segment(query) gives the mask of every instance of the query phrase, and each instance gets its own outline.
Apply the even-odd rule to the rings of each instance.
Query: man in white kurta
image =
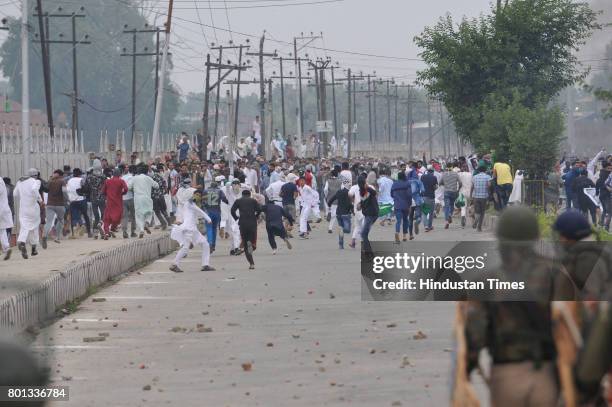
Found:
[[[18,205],[19,221],[19,234],[17,240],[19,248],[24,259],[28,258],[26,244],[31,244],[31,255],[34,256],[38,254],[36,248],[39,242],[40,210],[40,205],[43,202],[40,193],[41,182],[36,178],[38,174],[38,170],[31,168],[28,172],[29,177],[19,181],[15,187],[14,193],[15,201],[20,203]]]
[[[301,177],[299,181],[300,189],[299,187],[301,207],[299,226],[300,238],[308,238],[308,222],[310,215],[314,212],[315,206],[318,210],[319,200],[319,195],[315,190],[306,184],[305,178]]]
[[[198,228],[198,219],[203,218],[208,225],[212,222],[209,216],[194,203],[193,198],[194,188],[189,188],[191,196],[184,205],[182,211],[182,219],[178,220],[171,232],[171,238],[179,243],[180,248],[175,257],[173,265],[170,268],[171,271],[179,273],[184,271],[180,267],[180,260],[187,256],[191,246],[202,246],[202,266],[201,271],[214,271],[214,268],[210,267],[210,246],[206,237],[201,234]]]
[[[238,222],[230,215],[227,220],[225,232],[230,234],[231,242],[231,246],[230,255],[240,255],[242,252],[240,248],[241,239]],[[240,180],[233,180],[231,184],[224,187],[223,191],[228,201],[229,208],[231,208],[236,200],[242,196],[242,190],[251,188],[241,185]]]
[[[0,178],[0,247],[4,255],[4,260],[8,260],[11,254],[10,243],[8,237],[7,229],[11,229],[13,226],[13,217],[8,201],[8,193],[4,182],[2,178]]]
[[[159,184],[145,173],[146,171],[146,167],[142,167],[138,169],[140,173],[129,180],[128,185],[128,189],[134,193],[134,203],[136,228],[140,238],[144,238],[144,232],[151,233],[145,223],[152,219],[153,213],[153,202],[151,196],[152,189],[159,189]]]

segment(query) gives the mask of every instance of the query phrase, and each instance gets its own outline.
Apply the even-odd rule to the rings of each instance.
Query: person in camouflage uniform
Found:
[[[472,301],[468,302],[465,329],[465,335],[467,343],[468,373],[478,367],[480,351],[486,348],[491,356],[492,364],[489,384],[491,404],[497,407],[513,406],[556,406],[559,395],[555,369],[556,348],[553,333],[551,299],[564,298],[573,296],[573,286],[564,271],[535,251],[534,246],[539,237],[539,227],[535,214],[526,207],[513,207],[505,210],[499,219],[497,234],[505,276],[524,276],[530,292],[527,296],[510,301],[498,301],[494,298],[486,302]]]

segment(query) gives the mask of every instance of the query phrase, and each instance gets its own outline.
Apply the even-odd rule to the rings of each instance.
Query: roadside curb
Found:
[[[69,265],[62,271],[45,280],[37,287],[26,290],[0,301],[0,331],[21,331],[30,326],[36,325],[52,317],[61,306],[86,294],[89,289],[100,285],[119,275],[136,269],[175,250],[177,244],[171,240],[169,232],[160,235],[143,239],[132,240],[123,245],[95,254],[81,261]]]

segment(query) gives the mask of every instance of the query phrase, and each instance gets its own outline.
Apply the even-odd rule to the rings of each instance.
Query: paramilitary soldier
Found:
[[[510,301],[498,301],[494,298],[486,302],[470,302],[466,304],[465,337],[467,345],[467,368],[469,372],[476,368],[480,351],[486,348],[491,356],[492,362],[489,384],[492,405],[498,407],[556,406],[560,395],[555,369],[556,348],[553,332],[551,300],[559,298],[568,299],[574,294],[574,288],[564,270],[536,252],[534,248],[540,234],[536,216],[529,208],[513,207],[504,211],[499,220],[497,234],[503,266],[502,274],[509,278],[525,278],[529,292],[528,297],[517,297]]]

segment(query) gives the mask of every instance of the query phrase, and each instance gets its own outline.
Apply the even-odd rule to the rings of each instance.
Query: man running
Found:
[[[250,271],[256,267],[253,259],[253,253],[256,249],[257,233],[257,217],[263,210],[256,200],[251,197],[251,190],[245,190],[241,192],[243,196],[235,201],[231,208],[231,214],[233,219],[238,222],[241,237],[245,250],[245,254],[249,264]],[[239,210],[239,216],[237,213]]]
[[[104,211],[103,224],[103,239],[108,240],[109,236],[115,237],[114,234],[121,223],[123,215],[123,196],[129,191],[126,183],[121,177],[121,169],[115,169],[111,179],[106,180],[102,188],[102,192],[106,197],[106,207]]]
[[[211,224],[211,218],[194,203],[193,198],[194,188],[190,188],[189,191],[191,195],[184,204],[181,214],[181,218],[172,229],[171,234],[171,238],[180,244],[180,248],[175,257],[174,262],[170,268],[170,270],[176,273],[180,273],[184,271],[180,268],[180,261],[188,254],[190,247],[198,245],[202,246],[202,266],[201,271],[214,271],[215,269],[210,266],[210,246],[205,236],[200,233],[198,229],[198,219],[203,218],[207,224]]]
[[[262,210],[265,215],[266,221],[266,229],[270,246],[273,250],[273,255],[277,254],[277,245],[275,240],[275,236],[279,236],[286,244],[288,249],[291,250],[292,246],[288,239],[287,233],[283,223],[283,218],[287,219],[291,227],[294,222],[294,218],[289,214],[280,206],[269,201],[268,203],[262,207]]]

